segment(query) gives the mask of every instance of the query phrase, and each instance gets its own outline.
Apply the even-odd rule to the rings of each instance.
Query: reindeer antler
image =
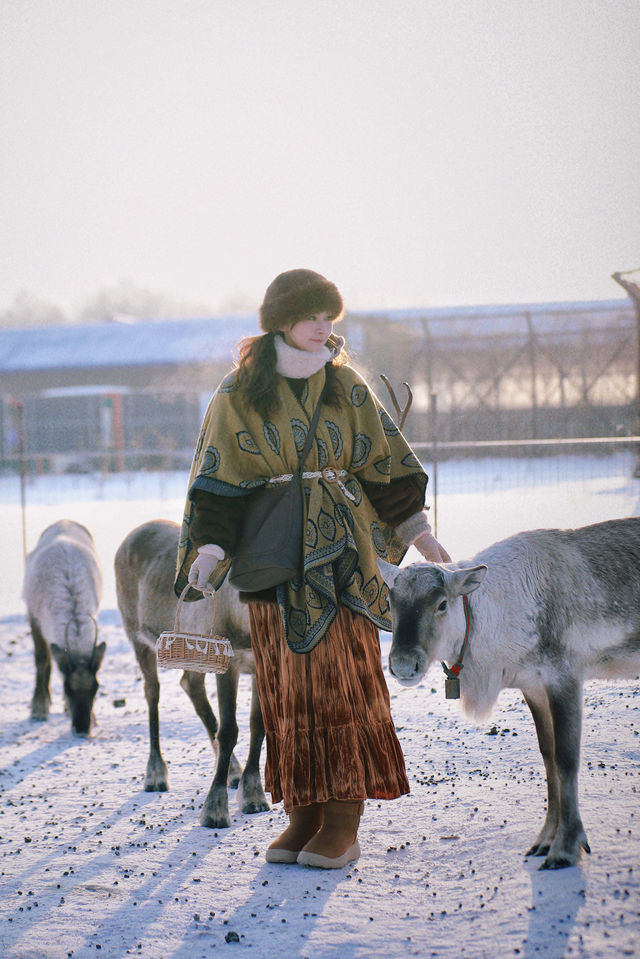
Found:
[[[408,394],[407,402],[404,408],[401,408],[397,400],[395,392],[385,374],[380,374],[380,377],[389,392],[391,400],[397,416],[399,429],[402,430],[413,401],[413,395],[410,387],[408,383],[403,380],[403,385],[406,389]]]

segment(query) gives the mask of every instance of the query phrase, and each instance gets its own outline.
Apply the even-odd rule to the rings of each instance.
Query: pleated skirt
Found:
[[[341,606],[334,622],[320,644],[308,654],[295,654],[288,649],[277,604],[253,601],[249,605],[252,644],[255,661],[256,677],[266,732],[265,787],[274,802],[283,801],[287,813],[294,807],[330,800],[392,799],[409,792],[404,759],[391,716],[389,694],[382,668],[378,631],[370,621]]]

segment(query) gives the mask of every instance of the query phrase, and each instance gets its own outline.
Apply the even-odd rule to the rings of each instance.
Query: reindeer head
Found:
[[[62,675],[64,694],[70,712],[73,731],[79,735],[89,735],[92,723],[93,704],[99,686],[96,676],[102,662],[106,649],[106,642],[101,642],[93,647],[87,656],[62,648],[53,642],[49,647]]]
[[[465,620],[461,597],[476,590],[486,575],[487,567],[483,565],[461,569],[451,569],[444,565],[429,562],[413,564],[401,569],[378,559],[378,564],[382,577],[390,589],[393,637],[389,660],[390,673],[403,685],[411,686],[419,683],[432,662],[437,659],[454,659],[459,653],[465,630]]]

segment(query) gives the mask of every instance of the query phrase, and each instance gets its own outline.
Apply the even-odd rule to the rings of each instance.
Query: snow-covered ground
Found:
[[[251,956],[347,959],[418,957],[612,957],[640,955],[640,682],[590,683],[586,690],[580,790],[582,813],[592,850],[579,867],[557,872],[538,872],[539,861],[522,858],[544,818],[544,774],[531,719],[518,691],[505,691],[490,721],[478,728],[461,716],[458,703],[444,700],[442,672],[434,669],[419,687],[404,690],[389,678],[393,712],[407,761],[412,794],[390,804],[368,801],[361,829],[362,859],[337,873],[265,864],[263,850],[286,821],[281,807],[251,817],[239,813],[231,790],[232,827],[211,831],[198,826],[198,811],[212,777],[214,760],[207,738],[173,671],[162,675],[162,749],[170,768],[171,791],[145,794],[142,783],[148,748],[146,709],[141,679],[116,608],[112,558],[121,540],[138,523],[157,517],[181,519],[185,474],[153,474],[121,477],[40,477],[27,487],[27,543],[30,550],[44,527],[64,516],[85,523],[94,534],[106,576],[99,632],[108,645],[96,705],[97,726],[90,740],[75,739],[63,710],[60,675],[54,671],[52,716],[45,724],[28,719],[33,680],[33,653],[20,595],[22,576],[22,519],[15,477],[0,477],[0,518],[3,540],[0,585],[0,692],[1,844],[0,959],[50,959],[139,956],[148,959],[198,959],[234,950]],[[443,464],[439,472],[438,535],[455,559],[467,557],[490,542],[523,528],[574,525],[640,513],[640,481],[631,478],[631,461],[565,458],[546,462],[489,460],[470,464]],[[248,749],[249,678],[242,676],[239,695],[240,761]],[[385,665],[391,637],[382,634]]]

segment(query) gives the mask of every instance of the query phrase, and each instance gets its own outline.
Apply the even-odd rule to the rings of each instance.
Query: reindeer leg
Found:
[[[555,758],[555,741],[552,718],[547,695],[544,689],[522,691],[533,717],[540,750],[546,771],[547,789],[547,811],[545,820],[537,839],[525,855],[529,857],[547,855],[557,829],[560,809],[559,781]]]
[[[241,765],[234,752],[232,752],[229,764],[228,783],[229,788],[238,789],[241,783],[243,770]]]
[[[590,849],[579,812],[578,799],[578,778],[582,717],[582,682],[565,674],[561,679],[561,684],[547,690],[553,723],[555,743],[555,759],[559,782],[560,804],[558,827],[548,855],[541,868],[546,869],[557,869],[578,864],[581,848],[589,853]]]
[[[48,718],[51,700],[50,691],[51,657],[48,645],[35,620],[30,619],[30,624],[34,647],[35,668],[36,672],[35,686],[31,704],[31,720],[43,721]]]
[[[217,736],[218,730],[218,722],[213,711],[206,692],[205,683],[205,674],[188,670],[183,672],[180,684],[189,697],[198,716],[204,725],[215,753],[218,752]]]
[[[219,709],[220,713],[220,728],[218,734],[218,760],[214,777],[200,814],[200,824],[210,828],[225,828],[231,825],[228,803],[228,781],[231,759],[238,736],[238,728],[236,718],[236,706],[239,670],[233,662],[227,672],[216,676]]]
[[[167,766],[161,754],[159,736],[159,713],[158,709],[160,690],[155,649],[135,638],[133,642],[135,654],[143,675],[145,696],[148,708],[149,740],[150,748],[145,777],[144,785],[145,791],[167,791],[169,787]]]
[[[265,796],[262,784],[259,765],[262,746],[265,735],[264,725],[255,676],[253,676],[250,721],[250,746],[247,760],[241,782],[242,812],[248,814],[270,810],[270,806]]]
[[[191,671],[185,671],[180,682],[183,689],[187,692],[197,714],[203,723],[207,732],[215,754],[217,758],[219,751],[218,736],[218,723],[209,701],[206,691],[204,674]],[[239,785],[242,769],[234,753],[232,753],[229,768],[229,786],[235,789]]]

